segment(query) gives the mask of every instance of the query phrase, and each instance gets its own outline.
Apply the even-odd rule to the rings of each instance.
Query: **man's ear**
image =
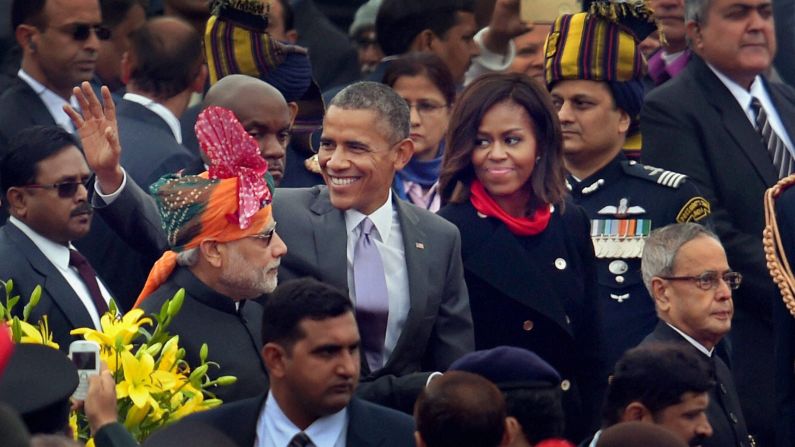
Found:
[[[426,52],[431,51],[432,43],[436,37],[434,33],[429,29],[425,29],[416,35],[411,44],[409,50],[413,52]]]
[[[202,258],[213,267],[217,268],[221,268],[223,264],[223,257],[222,253],[225,249],[224,245],[215,240],[209,239],[202,241],[198,247]]]
[[[126,85],[128,84],[131,78],[132,67],[132,63],[131,58],[129,51],[125,51],[122,56],[121,63],[121,69],[120,78],[122,82]]]
[[[27,196],[21,188],[16,187],[12,187],[8,189],[5,199],[10,213],[15,216],[22,218],[26,217],[27,211]]]
[[[197,93],[203,92],[209,75],[208,68],[206,64],[202,63],[199,72],[191,84],[191,91]]]
[[[633,421],[644,422],[652,422],[653,420],[652,415],[648,408],[642,403],[637,401],[633,401],[625,408],[621,418],[621,422],[629,422]]]
[[[618,125],[619,125],[618,129],[619,133],[626,134],[630,128],[631,122],[631,118],[627,112],[620,108],[618,110],[621,115],[619,119]]]
[[[19,46],[23,49],[25,53],[31,52],[31,53],[36,51],[36,42],[38,31],[36,27],[29,24],[20,24],[15,31],[15,38]]]
[[[701,50],[703,47],[703,38],[701,30],[701,26],[697,21],[691,20],[686,22],[686,34],[687,40],[691,49],[696,50]]]
[[[417,447],[427,447],[419,431],[414,431],[414,436],[416,444]]]
[[[299,36],[297,30],[293,29],[285,32],[285,36],[287,41],[291,44],[296,44]]]
[[[269,375],[275,378],[283,378],[286,374],[285,362],[287,355],[286,350],[281,345],[271,342],[263,346],[261,353],[263,361],[265,365]]]
[[[505,420],[505,429],[502,440],[500,446],[505,447],[512,445],[516,439],[520,437],[524,437],[524,434],[521,425],[516,418],[512,416],[508,416]]]
[[[287,104],[289,111],[289,119],[290,127],[292,127],[294,123],[296,117],[299,110],[299,107],[297,103],[293,101],[287,103]]]
[[[394,165],[396,171],[401,170],[410,160],[414,153],[414,145],[413,141],[409,138],[405,138],[396,145],[395,151],[397,152],[397,156]]]
[[[668,286],[662,278],[657,277],[653,277],[651,281],[652,296],[656,307],[660,312],[666,313],[670,308],[670,300],[667,294]]]

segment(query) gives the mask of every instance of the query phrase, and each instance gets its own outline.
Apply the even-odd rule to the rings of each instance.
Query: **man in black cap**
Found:
[[[548,363],[531,351],[516,347],[501,346],[492,349],[473,352],[465,355],[451,365],[449,371],[466,371],[480,375],[491,381],[502,391],[507,407],[508,422],[506,426],[512,440],[511,447],[529,447],[548,439],[562,438],[564,429],[564,416],[562,406],[561,378],[558,372]]]

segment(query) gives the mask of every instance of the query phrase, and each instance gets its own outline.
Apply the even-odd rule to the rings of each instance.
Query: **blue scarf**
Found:
[[[443,142],[436,158],[425,161],[413,158],[408,163],[402,170],[397,172],[393,184],[393,188],[397,194],[401,199],[408,200],[406,193],[403,186],[403,182],[407,181],[419,184],[425,189],[429,189],[438,181],[440,172],[443,150]]]

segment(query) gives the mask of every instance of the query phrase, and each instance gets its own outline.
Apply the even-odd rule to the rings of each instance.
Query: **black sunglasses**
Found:
[[[267,247],[269,245],[272,239],[275,232],[276,225],[274,224],[270,229],[262,233],[257,234],[250,236],[249,237],[263,241]]]
[[[61,31],[67,34],[70,34],[75,41],[84,41],[88,39],[92,30],[96,35],[99,40],[107,40],[111,38],[111,30],[103,25],[95,25],[80,23],[74,23],[60,28]]]
[[[23,188],[48,189],[53,189],[57,190],[58,196],[61,198],[73,198],[77,192],[80,185],[82,185],[87,188],[90,180],[90,177],[82,181],[69,181],[52,184],[36,184],[24,185]]]

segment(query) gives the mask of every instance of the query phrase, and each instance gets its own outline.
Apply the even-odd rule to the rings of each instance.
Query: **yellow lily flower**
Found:
[[[59,345],[52,340],[52,333],[49,332],[46,315],[38,327],[31,324],[25,321],[19,320],[20,328],[22,330],[23,334],[20,340],[21,343],[40,344],[48,346],[59,350]]]
[[[121,358],[124,374],[124,380],[117,384],[116,390],[118,397],[125,397],[129,396],[135,406],[142,409],[149,402],[155,402],[150,393],[153,387],[151,375],[154,369],[154,360],[151,355],[145,352],[139,353],[140,359],[136,358],[132,353],[128,351],[121,352]]]
[[[137,308],[131,310],[122,316],[118,317],[108,312],[101,317],[101,331],[89,328],[79,328],[71,331],[71,335],[83,335],[86,340],[94,341],[100,344],[101,346],[116,347],[118,343],[124,346],[129,345],[136,336],[140,327],[146,324],[152,324],[151,318],[147,317],[142,318],[144,314],[143,309]]]

